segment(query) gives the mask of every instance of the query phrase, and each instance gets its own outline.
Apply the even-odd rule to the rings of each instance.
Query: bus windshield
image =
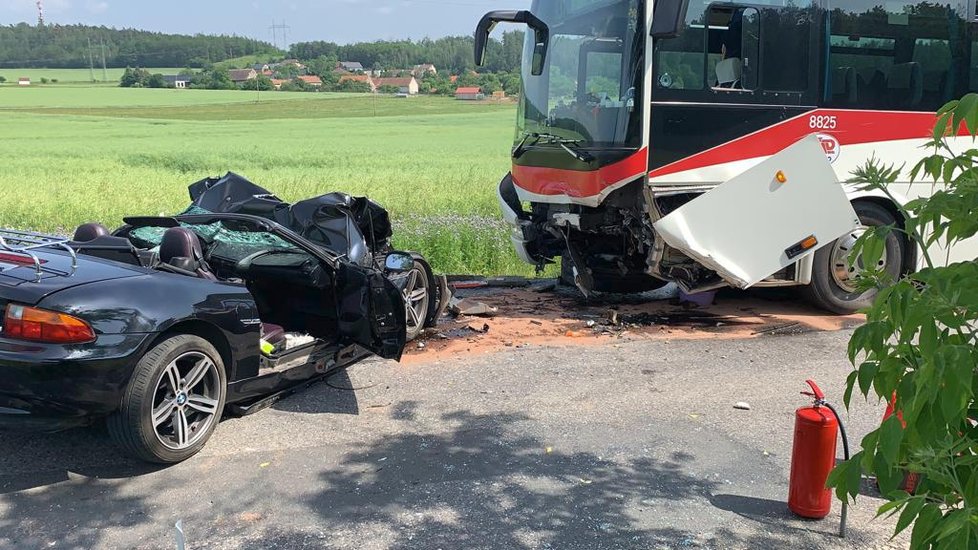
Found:
[[[580,148],[638,148],[641,144],[642,75],[644,66],[644,0],[534,0],[531,11],[550,26],[550,40],[546,54],[546,64],[541,75],[532,75],[534,40],[529,32],[522,61],[523,93],[520,103],[516,142],[524,142],[528,135],[542,134],[572,141]]]

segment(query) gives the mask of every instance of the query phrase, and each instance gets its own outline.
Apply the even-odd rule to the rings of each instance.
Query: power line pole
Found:
[[[106,61],[105,54],[105,47],[103,38],[100,36],[101,55],[102,59],[103,77],[103,82],[108,82],[107,73]]]
[[[273,45],[279,48],[278,39],[278,35],[277,31],[281,30],[283,40],[281,49],[284,50],[286,49],[288,43],[287,38],[287,33],[291,27],[285,24],[284,18],[281,24],[276,24],[273,18],[272,25],[269,27],[272,32],[273,36]]]
[[[91,82],[95,82],[94,73],[94,62],[91,47],[91,42],[90,37],[87,38],[88,50],[88,55],[90,67],[90,78]]]

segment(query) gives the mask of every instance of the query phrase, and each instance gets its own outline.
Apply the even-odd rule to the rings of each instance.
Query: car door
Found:
[[[859,221],[816,136],[810,135],[750,169],[691,201],[654,223],[657,234],[667,244],[714,271],[734,287],[747,288],[770,276],[858,227]]]
[[[399,360],[406,343],[406,328],[404,300],[402,294],[391,281],[376,269],[366,268],[347,262],[341,262],[337,271],[335,288],[338,318],[338,327],[340,334],[344,339],[358,344],[381,357]]]

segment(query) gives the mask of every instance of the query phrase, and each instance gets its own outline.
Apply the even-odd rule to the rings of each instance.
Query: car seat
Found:
[[[163,235],[159,250],[159,262],[189,275],[194,275],[207,280],[217,280],[216,276],[212,273],[205,261],[199,238],[192,230],[182,227],[168,228]]]
[[[92,241],[100,237],[110,236],[110,232],[106,227],[98,223],[86,223],[77,227],[73,235],[72,241],[79,243]]]
[[[723,60],[717,63],[716,67],[717,87],[735,89],[741,87],[740,81],[743,69],[743,61],[738,57],[731,57]]]

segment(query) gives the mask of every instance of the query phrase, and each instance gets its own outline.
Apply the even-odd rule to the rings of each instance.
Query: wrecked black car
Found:
[[[71,239],[0,229],[0,368],[0,428],[51,430],[86,424],[104,417],[114,440],[128,453],[148,461],[173,464],[192,456],[205,445],[225,410],[242,415],[259,409],[300,386],[372,355],[399,360],[407,339],[410,310],[415,310],[415,324],[424,325],[438,297],[430,293],[422,303],[417,279],[427,267],[419,257],[390,249],[390,223],[384,210],[368,200],[333,194],[289,205],[237,175],[192,184],[192,205],[184,214],[167,217],[131,217],[114,233],[97,224],[82,225]]]

